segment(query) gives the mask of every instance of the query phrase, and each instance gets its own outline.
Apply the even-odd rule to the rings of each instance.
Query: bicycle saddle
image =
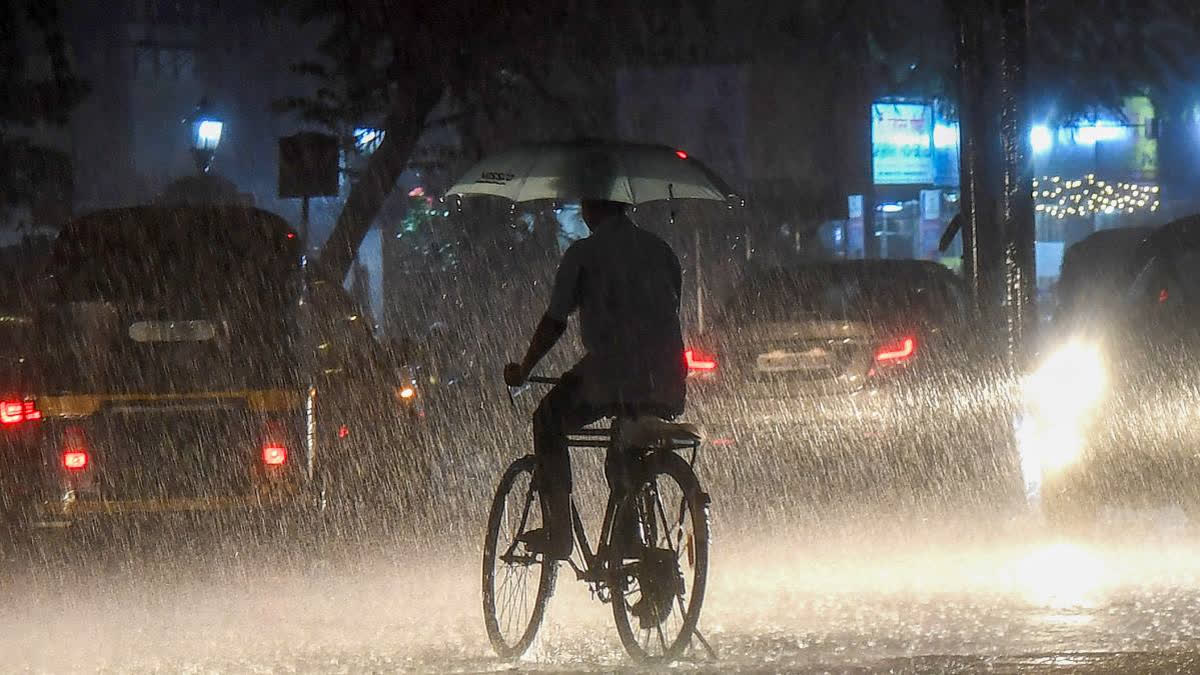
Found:
[[[690,423],[677,423],[669,422],[661,418],[649,415],[641,415],[624,421],[623,438],[630,447],[654,447],[675,442],[693,443],[702,441],[704,437],[702,429],[697,425]]]

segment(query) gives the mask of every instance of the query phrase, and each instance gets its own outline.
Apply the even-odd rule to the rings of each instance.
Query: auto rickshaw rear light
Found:
[[[63,468],[69,471],[81,471],[87,468],[90,462],[90,456],[87,449],[86,439],[82,429],[78,427],[69,427],[63,431],[63,447],[61,457],[61,463]]]
[[[273,443],[263,445],[262,454],[263,463],[268,466],[280,466],[285,464],[287,459],[287,452],[286,447],[281,444]]]
[[[7,425],[17,424],[25,420],[23,403],[20,401],[4,401],[0,403],[0,423]]]
[[[264,465],[277,467],[285,464],[287,460],[287,448],[283,425],[277,420],[270,420],[265,425],[263,437],[261,458]]]
[[[8,400],[0,402],[0,424],[7,425],[13,425],[29,421],[38,421],[42,419],[42,412],[38,409],[34,400]]]
[[[62,455],[62,463],[64,468],[70,471],[79,471],[84,469],[88,466],[89,459],[88,452],[81,450],[74,450],[70,451],[64,451]]]

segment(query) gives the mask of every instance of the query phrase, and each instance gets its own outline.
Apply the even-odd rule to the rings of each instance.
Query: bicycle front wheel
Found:
[[[490,512],[483,555],[483,606],[486,629],[492,646],[499,656],[509,658],[521,657],[533,642],[542,622],[548,601],[553,593],[557,572],[557,563],[539,554],[530,553],[518,539],[521,534],[544,526],[542,502],[533,485],[534,457],[528,456],[514,462],[506,471],[497,488]]]
[[[688,646],[697,626],[706,587],[709,556],[709,497],[702,491],[691,467],[674,452],[658,452],[645,458],[645,478],[633,492],[624,497],[615,512],[609,551],[613,613],[620,638],[630,656],[642,662],[662,662],[678,658]],[[636,523],[637,533],[622,532]]]

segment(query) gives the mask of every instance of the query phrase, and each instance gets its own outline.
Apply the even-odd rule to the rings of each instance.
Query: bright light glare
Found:
[[[934,126],[933,137],[934,146],[939,149],[945,149],[957,147],[959,143],[959,129],[957,125],[938,124]]]
[[[1049,128],[1044,125],[1037,125],[1032,128],[1030,136],[1031,144],[1032,148],[1035,153],[1042,154],[1050,150],[1053,142],[1052,134]]]
[[[895,213],[899,212],[903,210],[903,206],[900,204],[893,203],[889,204],[883,204],[880,208],[883,212],[888,213]]]
[[[1016,439],[1027,492],[1031,495],[1040,491],[1045,475],[1059,472],[1078,461],[1084,450],[1087,417],[1105,395],[1107,378],[1099,347],[1081,342],[1071,342],[1049,356],[1045,361],[1024,383],[1026,414],[1016,427]]]
[[[1057,608],[1087,606],[1092,601],[1104,582],[1105,564],[1099,556],[1074,544],[1062,542],[1034,551],[1018,562],[1016,570],[1019,582],[1030,601],[1038,605]]]
[[[1034,411],[1053,419],[1077,420],[1092,409],[1103,397],[1107,383],[1107,377],[1100,351],[1097,346],[1080,342],[1071,342],[1049,356],[1043,363],[1025,382],[1025,391],[1027,402],[1034,406]]]
[[[1057,473],[1077,462],[1082,454],[1084,443],[1083,431],[1078,424],[1070,421],[1058,422],[1025,417],[1017,426],[1016,438],[1027,494],[1032,496],[1040,493],[1045,474]]]
[[[198,147],[204,149],[215,149],[219,143],[221,138],[223,127],[223,123],[216,120],[201,120],[197,126],[196,133],[196,142]]]
[[[1093,145],[1097,142],[1102,142],[1118,140],[1125,137],[1127,132],[1126,128],[1111,122],[1102,121],[1091,124],[1078,126],[1075,133],[1076,144]]]
[[[415,390],[411,387],[405,387],[401,389],[399,394],[402,399],[409,399],[415,396]]]

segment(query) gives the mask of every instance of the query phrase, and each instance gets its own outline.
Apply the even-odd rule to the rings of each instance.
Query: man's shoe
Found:
[[[537,528],[518,535],[518,541],[524,544],[527,551],[535,555],[539,554],[550,560],[567,560],[573,551],[573,540],[569,538],[564,541],[554,541],[553,537],[548,528]]]

